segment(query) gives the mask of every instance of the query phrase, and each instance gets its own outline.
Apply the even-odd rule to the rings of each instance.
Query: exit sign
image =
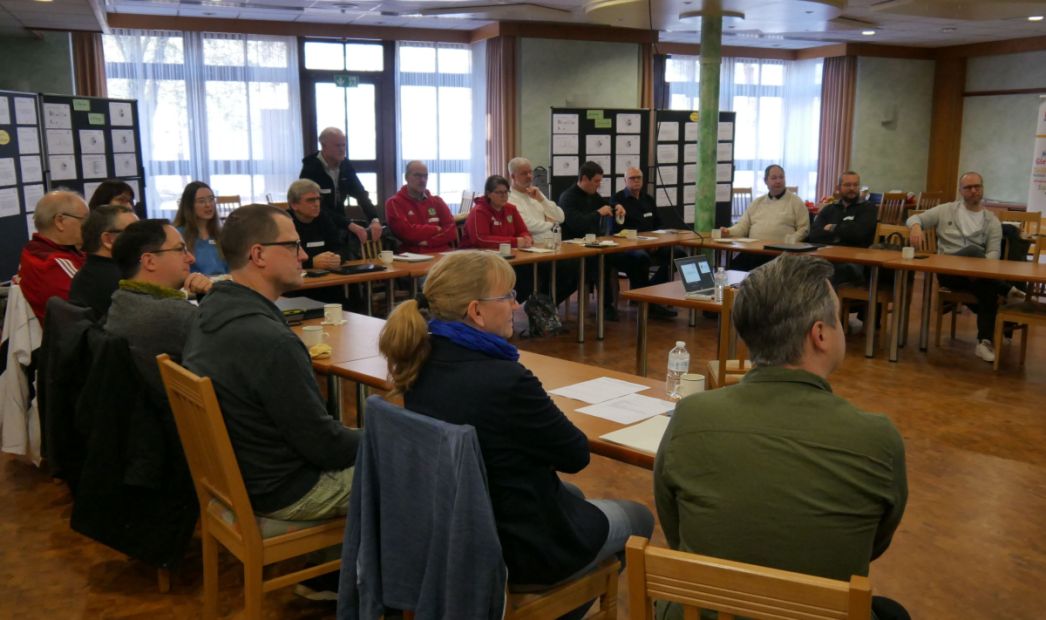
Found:
[[[358,76],[349,75],[336,75],[334,78],[334,83],[339,87],[346,88],[350,88],[358,86],[359,80]]]

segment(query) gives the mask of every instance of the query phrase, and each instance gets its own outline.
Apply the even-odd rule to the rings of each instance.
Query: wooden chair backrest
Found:
[[[878,209],[878,221],[882,223],[891,224],[898,224],[903,223],[905,218],[907,194],[903,192],[888,192],[884,193]]]
[[[378,260],[380,257],[380,253],[382,250],[381,240],[368,240],[362,244],[362,257],[366,260]]]
[[[943,199],[943,192],[929,192],[925,191],[919,193],[916,203],[916,208],[919,210],[924,211],[939,205]]]
[[[730,286],[724,288],[720,323],[719,344],[719,367],[721,376],[720,385],[726,385],[726,374],[745,374],[745,363],[747,356],[747,349],[741,337],[734,338],[734,332],[732,322],[732,308],[736,295],[736,289]],[[735,351],[731,352],[731,344],[736,344]]]
[[[1017,224],[1023,234],[1028,235],[1040,235],[1042,216],[1041,212],[1015,211],[998,211],[996,214],[1001,223],[1012,223]]]
[[[236,521],[225,525],[243,540],[261,544],[260,533],[211,380],[206,377],[199,377],[173,361],[165,353],[157,357],[163,382],[198,497],[202,518],[206,519],[211,512],[208,507],[213,498],[233,512]]]
[[[231,195],[227,196],[216,196],[216,207],[219,217],[223,220],[236,209],[241,206],[241,199],[239,195]]]
[[[476,192],[467,190],[463,190],[462,197],[458,213],[467,215],[473,209]]]
[[[798,186],[786,186],[786,191],[790,192],[790,193],[798,195]]]
[[[736,187],[732,189],[732,218],[735,221],[741,217],[752,201],[753,193],[751,188],[738,188]]]
[[[718,610],[720,620],[732,620],[737,616],[761,620],[805,619],[868,620],[871,615],[871,586],[867,577],[853,575],[849,582],[830,579],[677,551],[651,545],[648,540],[632,535],[626,546],[627,579],[629,584],[630,616],[633,620],[652,620],[652,600],[660,600],[678,603],[684,606],[684,618],[698,618],[697,609]]]

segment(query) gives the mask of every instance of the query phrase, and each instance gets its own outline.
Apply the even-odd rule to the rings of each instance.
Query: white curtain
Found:
[[[798,186],[798,195],[806,200],[815,201],[816,197],[819,132],[820,123],[822,59],[786,62],[783,94],[784,104],[784,125],[785,129],[783,165],[786,170],[788,185]]]
[[[265,202],[267,194],[282,195],[291,181],[297,178],[301,163],[301,116],[296,38],[253,35],[161,31],[116,30],[103,38],[109,97],[138,99],[143,157],[147,186],[143,196],[151,216],[172,217],[184,185],[196,179],[209,183],[217,195],[239,195],[242,203]]]

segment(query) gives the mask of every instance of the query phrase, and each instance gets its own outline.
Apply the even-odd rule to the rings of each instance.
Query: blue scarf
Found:
[[[431,319],[428,324],[431,334],[444,337],[459,345],[468,349],[481,352],[498,359],[513,361],[518,361],[519,355],[517,348],[502,337],[479,330],[461,321],[445,321],[437,319]]]

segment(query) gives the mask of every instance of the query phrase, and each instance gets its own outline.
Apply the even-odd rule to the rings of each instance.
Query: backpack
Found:
[[[524,310],[528,318],[528,328],[522,335],[529,338],[559,333],[564,329],[559,317],[556,308],[550,297],[544,294],[534,294],[524,303]]]

